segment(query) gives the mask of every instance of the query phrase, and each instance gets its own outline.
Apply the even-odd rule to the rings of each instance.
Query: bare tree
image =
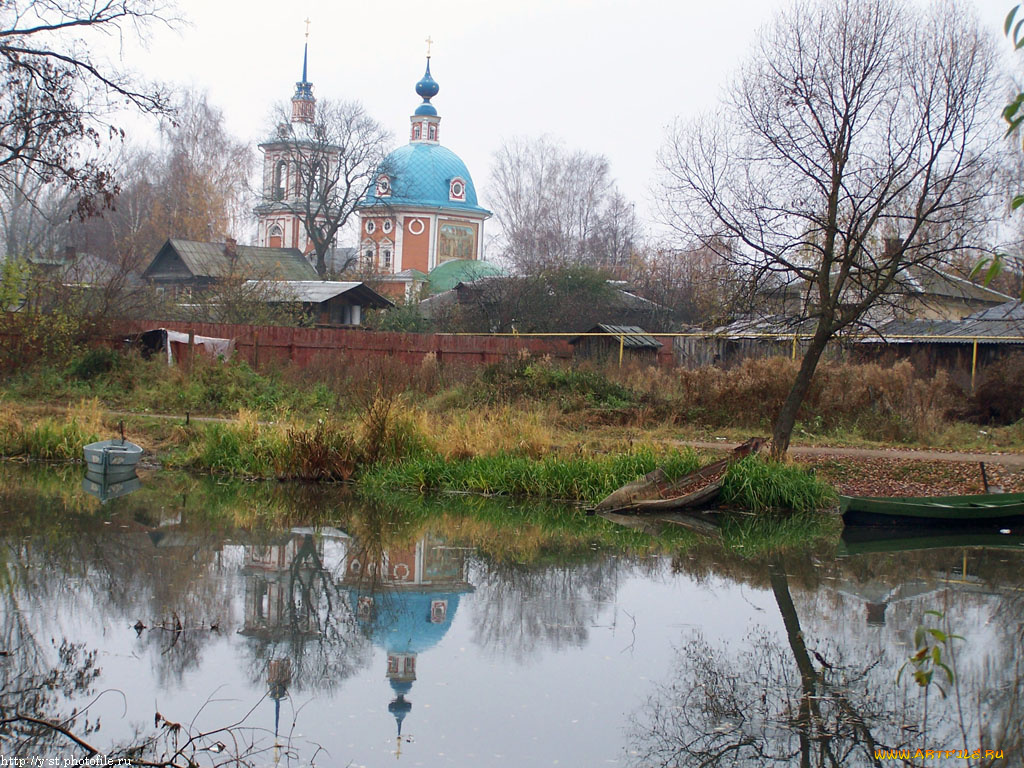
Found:
[[[739,304],[741,282],[732,264],[719,256],[714,250],[704,247],[690,249],[647,247],[634,253],[625,273],[637,294],[665,308],[670,314],[667,321],[704,325],[714,325],[724,323]]]
[[[83,216],[109,203],[117,190],[114,165],[89,156],[88,148],[99,148],[105,139],[124,135],[111,121],[114,111],[126,104],[147,113],[165,113],[170,105],[163,90],[143,83],[103,61],[97,53],[100,39],[144,32],[151,23],[168,21],[168,5],[158,0],[11,0],[0,4],[0,144],[0,180],[6,182],[25,169],[45,182],[61,182],[77,194],[77,212]]]
[[[324,278],[327,272],[327,255],[335,247],[338,231],[344,227],[369,189],[385,171],[384,164],[390,134],[355,101],[339,102],[319,101],[312,120],[292,120],[292,109],[282,106],[277,113],[275,138],[263,145],[268,150],[283,150],[283,172],[271,167],[264,177],[263,201],[257,210],[287,211],[299,215],[316,255],[316,270]],[[342,271],[351,264],[343,264],[337,271]]]
[[[673,227],[742,266],[758,283],[774,276],[806,282],[812,295],[805,314],[816,323],[798,374],[773,430],[775,456],[786,453],[797,413],[827,342],[897,290],[907,265],[931,266],[970,244],[990,215],[986,185],[989,174],[985,137],[994,76],[993,48],[972,17],[960,6],[948,3],[921,10],[894,0],[807,0],[796,4],[764,30],[753,58],[746,64],[719,115],[675,128],[661,154],[664,217]]]
[[[205,92],[186,91],[176,94],[174,119],[162,121],[159,145],[156,149],[134,149],[121,160],[121,188],[113,202],[113,209],[71,226],[70,239],[79,248],[101,254],[110,260],[127,260],[137,264],[150,259],[169,237],[207,241],[232,236],[244,226],[249,214],[249,181],[253,160],[252,147],[228,133],[222,110],[209,103]]]
[[[570,153],[549,137],[536,139],[517,138],[508,142],[496,153],[491,182],[491,191],[495,201],[495,210],[503,232],[502,252],[521,272],[532,273],[547,269],[585,264],[593,266],[611,267],[626,262],[640,234],[633,207],[616,189],[606,157],[579,151]]]

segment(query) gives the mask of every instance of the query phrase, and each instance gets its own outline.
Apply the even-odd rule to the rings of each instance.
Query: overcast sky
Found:
[[[300,74],[306,17],[310,19],[309,77],[318,98],[358,99],[393,132],[396,146],[407,141],[408,117],[419,102],[412,88],[424,71],[427,35],[433,38],[431,69],[441,91],[433,100],[442,118],[442,143],[462,157],[472,174],[482,205],[489,205],[488,182],[493,153],[507,137],[550,134],[568,146],[606,155],[623,192],[636,203],[638,215],[649,213],[656,154],[669,124],[678,116],[692,116],[713,107],[761,26],[785,3],[781,0],[720,0],[713,2],[650,0],[519,0],[499,3],[488,0],[381,0],[359,3],[313,0],[179,0],[178,6],[188,21],[176,31],[155,30],[143,50],[125,49],[126,63],[145,76],[206,89],[212,102],[224,110],[231,132],[256,144],[265,134],[272,104],[290,98]],[[1008,50],[1000,25],[1015,0],[974,0],[979,17]]]

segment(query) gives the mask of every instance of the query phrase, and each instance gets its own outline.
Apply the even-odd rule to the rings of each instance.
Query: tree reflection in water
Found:
[[[1019,765],[1024,679],[1017,654],[1005,651],[1019,640],[1024,626],[1019,581],[1014,573],[1003,573],[993,585],[934,578],[934,565],[922,569],[943,587],[914,597],[939,602],[938,606],[958,617],[1000,623],[1000,634],[995,640],[975,635],[976,648],[963,648],[951,658],[958,677],[947,698],[910,684],[896,685],[896,670],[911,651],[912,626],[900,627],[895,644],[865,634],[862,626],[850,634],[850,605],[837,597],[843,592],[816,587],[794,601],[785,562],[750,563],[749,569],[765,571],[784,628],[781,635],[761,626],[747,633],[737,645],[730,641],[710,642],[697,630],[679,646],[670,681],[657,687],[644,706],[630,718],[629,733],[631,765],[664,767],[798,765],[805,768],[881,765],[880,752],[928,750],[965,750],[976,757],[956,760],[962,766]],[[865,560],[832,565],[832,573],[817,576],[856,589],[857,582],[849,573]],[[879,629],[879,604],[854,599],[867,609],[868,623]],[[801,623],[797,602],[811,608],[810,630]],[[928,757],[923,753],[900,764],[925,766]],[[1000,749],[1010,762],[985,756],[986,749]],[[910,581],[915,569],[906,561],[901,579]]]

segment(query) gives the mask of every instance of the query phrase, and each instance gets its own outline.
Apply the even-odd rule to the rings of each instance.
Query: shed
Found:
[[[657,363],[658,353],[662,346],[661,342],[638,326],[625,326],[606,324],[598,324],[583,334],[568,341],[574,350],[574,355],[578,358],[602,361],[639,361],[653,365]]]
[[[304,310],[311,315],[315,323],[320,326],[360,325],[366,309],[383,309],[393,307],[393,303],[362,282],[353,282],[310,280],[295,281],[276,281],[270,284],[270,289],[259,293],[261,300],[269,304],[301,304]],[[253,288],[260,287],[261,281],[247,281]]]

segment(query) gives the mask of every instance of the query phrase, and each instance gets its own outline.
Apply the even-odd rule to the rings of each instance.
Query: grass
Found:
[[[359,447],[351,432],[342,425],[321,421],[310,427],[287,423],[261,423],[253,413],[242,411],[234,423],[211,423],[179,428],[174,440],[179,446],[167,456],[165,462],[168,466],[236,476],[327,481],[349,479],[359,458]]]
[[[569,456],[549,455],[537,460],[519,456],[499,455],[453,460],[437,454],[415,456],[385,467],[370,467],[359,476],[360,483],[372,488],[481,493],[489,495],[559,499],[592,506],[621,486],[642,476],[660,465],[671,478],[679,477],[701,466],[702,462],[697,453],[689,449],[658,452],[649,447],[641,447],[624,454],[596,456]],[[783,511],[803,515],[821,511],[835,505],[837,499],[833,489],[799,465],[771,462],[759,457],[749,457],[731,466],[725,478],[722,500],[727,505],[758,513]]]
[[[793,361],[777,358],[745,361],[731,369],[665,369],[634,365],[621,368],[566,367],[527,356],[480,368],[448,366],[431,359],[416,367],[390,360],[350,361],[339,355],[315,361],[308,368],[266,366],[257,373],[241,360],[224,363],[198,358],[190,371],[134,355],[99,349],[82,351],[61,362],[21,369],[2,379],[8,403],[50,404],[59,408],[95,397],[104,408],[155,413],[230,415],[242,409],[258,414],[261,419],[312,424],[319,418],[358,422],[377,396],[411,410],[438,452],[455,457],[504,452],[537,457],[577,443],[609,442],[624,430],[641,443],[722,435],[739,443],[754,433],[765,433],[786,394],[796,367]],[[900,445],[938,448],[1024,450],[1024,420],[1008,426],[976,426],[955,416],[982,407],[949,376],[917,377],[908,362],[889,366],[827,362],[819,368],[800,414],[794,437],[800,443],[859,446]]]
[[[535,460],[524,456],[504,455],[479,456],[454,460],[437,453],[417,456],[389,466],[370,467],[359,476],[360,483],[379,489],[389,488],[422,491],[450,491],[565,500],[592,505],[622,485],[662,465],[672,478],[696,469],[701,463],[696,453],[688,449],[659,453],[650,448],[642,447],[623,454],[594,456],[548,456]]]
[[[16,411],[6,404],[0,405],[0,456],[21,456],[50,461],[62,461],[81,459],[85,445],[102,439],[100,435],[106,431],[102,420],[102,411],[97,400],[83,401],[59,414],[23,419]]]
[[[818,479],[804,467],[797,464],[774,462],[756,455],[747,457],[731,465],[724,479],[721,500],[726,505],[739,507],[752,512],[759,513],[786,510],[798,516],[820,511],[836,504],[838,499],[834,490],[827,484]]]

